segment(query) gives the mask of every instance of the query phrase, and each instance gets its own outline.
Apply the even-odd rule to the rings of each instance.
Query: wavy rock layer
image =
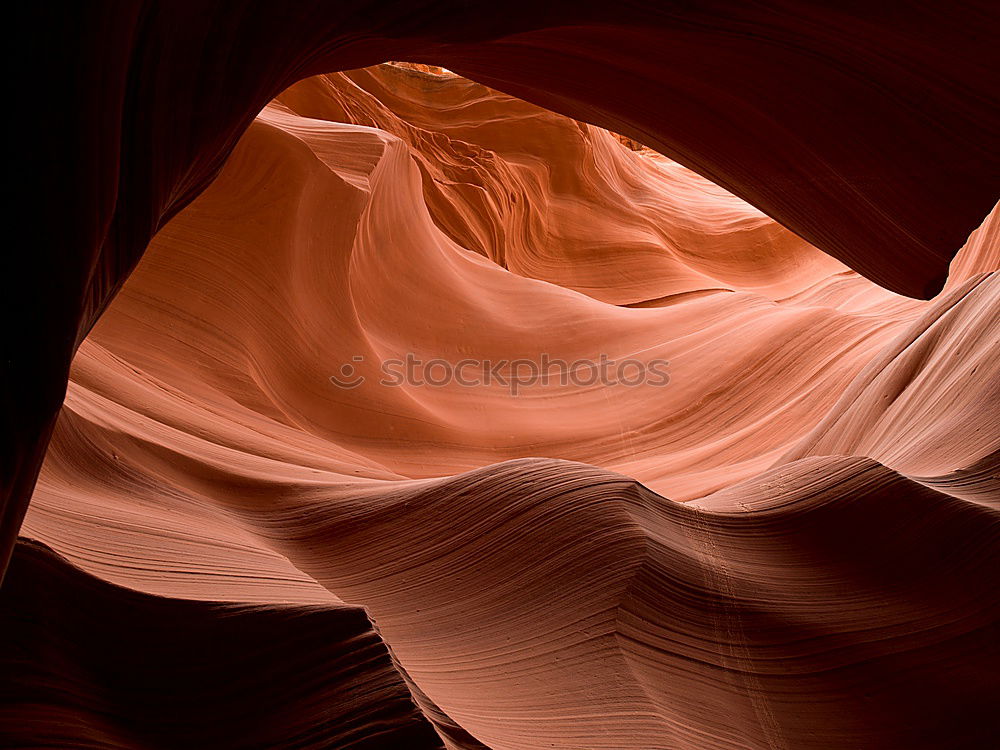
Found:
[[[122,747],[259,747],[440,748],[440,739],[416,709],[387,652],[360,608],[343,606],[235,605],[153,596],[113,586],[78,569],[43,545],[21,542],[18,546],[0,605],[0,618],[6,642],[1,662],[5,677],[0,714],[9,746],[93,748]]]
[[[387,65],[308,79],[290,88],[258,114],[214,183],[157,235],[140,265],[81,347],[4,594],[8,713],[21,741],[63,746],[578,748],[982,748],[997,732],[1000,515],[1000,283],[996,208],[966,242],[942,294],[924,303],[879,288],[745,203],[663,156],[627,148],[613,135],[460,78]],[[381,363],[408,355],[448,360],[635,360],[652,371],[664,360],[667,379],[635,385],[570,382],[415,385],[382,385]],[[347,364],[365,382],[347,389],[330,381]]]
[[[56,9],[41,3],[22,9],[18,35],[32,64],[19,71],[17,100],[32,122],[19,130],[19,152],[32,155],[12,213],[33,228],[31,248],[18,256],[25,266],[8,292],[20,317],[7,344],[0,567],[6,566],[65,393],[69,366],[77,348],[141,257],[152,236],[209,184],[257,112],[289,85],[308,76],[401,59],[440,65],[563,114],[610,128],[658,150],[738,195],[827,253],[889,289],[928,299],[941,289],[951,257],[998,198],[999,68],[995,61],[996,2],[886,2],[837,5],[786,0],[610,3],[445,0],[431,4],[377,0],[278,2],[232,3],[219,0],[120,3],[107,1]],[[577,289],[594,286],[593,267],[563,272]],[[547,276],[547,257],[511,261],[533,275]],[[646,297],[646,283],[637,278],[621,297]],[[672,263],[657,261],[654,287],[672,272]],[[657,235],[647,231],[622,240],[642,246]],[[584,233],[567,252],[578,254],[588,240]],[[594,228],[582,219],[576,233]]]

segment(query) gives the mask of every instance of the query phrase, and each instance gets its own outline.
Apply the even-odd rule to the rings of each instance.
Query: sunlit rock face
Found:
[[[60,416],[48,436],[44,407],[65,377],[49,354],[46,384],[22,393],[21,349],[15,349],[9,392],[13,444],[4,531],[16,543],[0,596],[0,727],[18,746],[95,747],[645,749],[985,748],[1000,732],[995,707],[1000,681],[1000,210],[984,167],[995,116],[977,108],[990,78],[973,31],[994,20],[976,8],[851,17],[810,10],[760,18],[738,8],[650,13],[649,24],[620,26],[599,15],[521,26],[516,2],[506,28],[487,33],[456,10],[438,36],[386,27],[341,49],[318,8],[295,19],[298,36],[280,37],[288,16],[255,11],[213,26],[181,2],[132,21],[114,15],[122,38],[138,35],[125,70],[161,70],[164,102],[179,96],[187,59],[201,71],[205,92],[231,79],[230,94],[194,116],[194,99],[173,110],[138,107],[146,88],[125,86],[119,164],[100,149],[76,164],[78,187],[119,169],[118,190],[92,193],[105,223],[76,237],[82,260],[52,268],[51,294],[78,289],[37,324],[74,332],[77,344]],[[886,134],[920,82],[924,104],[893,140]],[[819,108],[835,101],[846,119],[817,136]],[[825,83],[811,100],[770,101],[808,81]],[[790,68],[777,48],[791,37],[812,54]],[[260,59],[240,73],[230,67],[256,40]],[[392,57],[418,59],[303,77]],[[739,122],[742,136],[727,137],[722,115]],[[81,25],[80,40],[109,31]],[[30,463],[45,456],[36,485]],[[962,71],[966,89],[947,86]]]

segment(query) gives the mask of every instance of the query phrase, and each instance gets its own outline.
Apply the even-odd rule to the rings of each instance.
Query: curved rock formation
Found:
[[[62,410],[0,599],[6,634],[2,722],[19,743],[69,747],[238,747],[659,748],[982,748],[997,734],[1000,602],[1000,282],[996,207],[957,254],[945,289],[930,301],[911,300],[877,286],[842,263],[870,272],[847,253],[833,259],[742,200],[656,152],[630,149],[612,134],[449,73],[383,65],[302,80],[279,95],[250,124],[215,181],[159,231],[136,270],[79,348]],[[94,267],[88,316],[101,307],[129,263]],[[409,357],[453,368],[448,379],[423,365],[404,379],[385,365]],[[933,267],[912,259],[895,281],[901,289]],[[208,177],[194,171],[173,208]],[[601,358],[633,367],[597,373]],[[888,274],[892,252],[869,259]],[[853,216],[840,239],[862,231]]]
[[[1,560],[8,558],[63,398],[71,357],[160,228],[208,185],[260,108],[295,80],[400,58],[439,65],[564,114],[611,128],[674,158],[754,205],[830,255],[894,291],[925,298],[939,291],[952,255],[997,199],[998,79],[993,40],[998,24],[995,2],[803,3],[777,0],[749,5],[737,1],[616,3],[442,1],[427,5],[380,0],[369,2],[232,3],[227,0],[148,1],[26,8],[17,36],[26,37],[27,83],[17,100],[33,118],[22,150],[34,155],[14,214],[34,217],[32,250],[21,255],[27,266],[13,285],[14,308],[30,326],[13,330],[6,372]]]
[[[3,592],[0,617],[6,643],[0,661],[4,674],[0,715],[10,747],[261,747],[440,748],[439,738],[416,709],[383,644],[371,630],[363,609],[344,606],[240,605],[152,596],[110,585],[75,568],[42,544],[19,542]]]

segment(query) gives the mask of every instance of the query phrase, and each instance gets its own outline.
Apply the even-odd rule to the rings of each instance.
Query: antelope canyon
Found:
[[[7,277],[0,625],[0,731],[5,746],[71,748],[431,748],[453,750],[928,750],[991,748],[1000,738],[1000,71],[994,3],[644,2],[630,4],[429,2],[107,2],[29,9],[24,30],[33,66],[17,110],[30,160],[21,184],[27,239]]]

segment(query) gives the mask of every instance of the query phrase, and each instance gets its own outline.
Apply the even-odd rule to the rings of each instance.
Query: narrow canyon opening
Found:
[[[51,441],[39,405],[57,401],[57,372],[39,399],[10,400],[18,439],[3,533],[18,539],[0,602],[10,709],[0,713],[21,742],[70,747],[405,747],[462,750],[938,748],[983,746],[994,733],[1000,582],[994,572],[1000,547],[1000,208],[992,204],[981,50],[931,7],[859,20],[816,7],[755,16],[752,7],[635,9],[642,23],[602,22],[604,10],[519,26],[514,5],[501,33],[460,7],[404,34],[389,20],[373,31],[352,16],[311,29],[311,12],[245,10],[230,38],[198,37],[200,11],[167,4],[136,21],[135,64],[94,91],[123,91],[120,105],[102,108],[116,128],[80,128],[119,149],[75,147],[65,168],[92,181],[64,209],[91,256],[52,262],[51,293],[19,373],[51,372],[79,342]],[[19,529],[20,496],[42,451],[46,457]],[[367,65],[390,54],[421,61]]]

